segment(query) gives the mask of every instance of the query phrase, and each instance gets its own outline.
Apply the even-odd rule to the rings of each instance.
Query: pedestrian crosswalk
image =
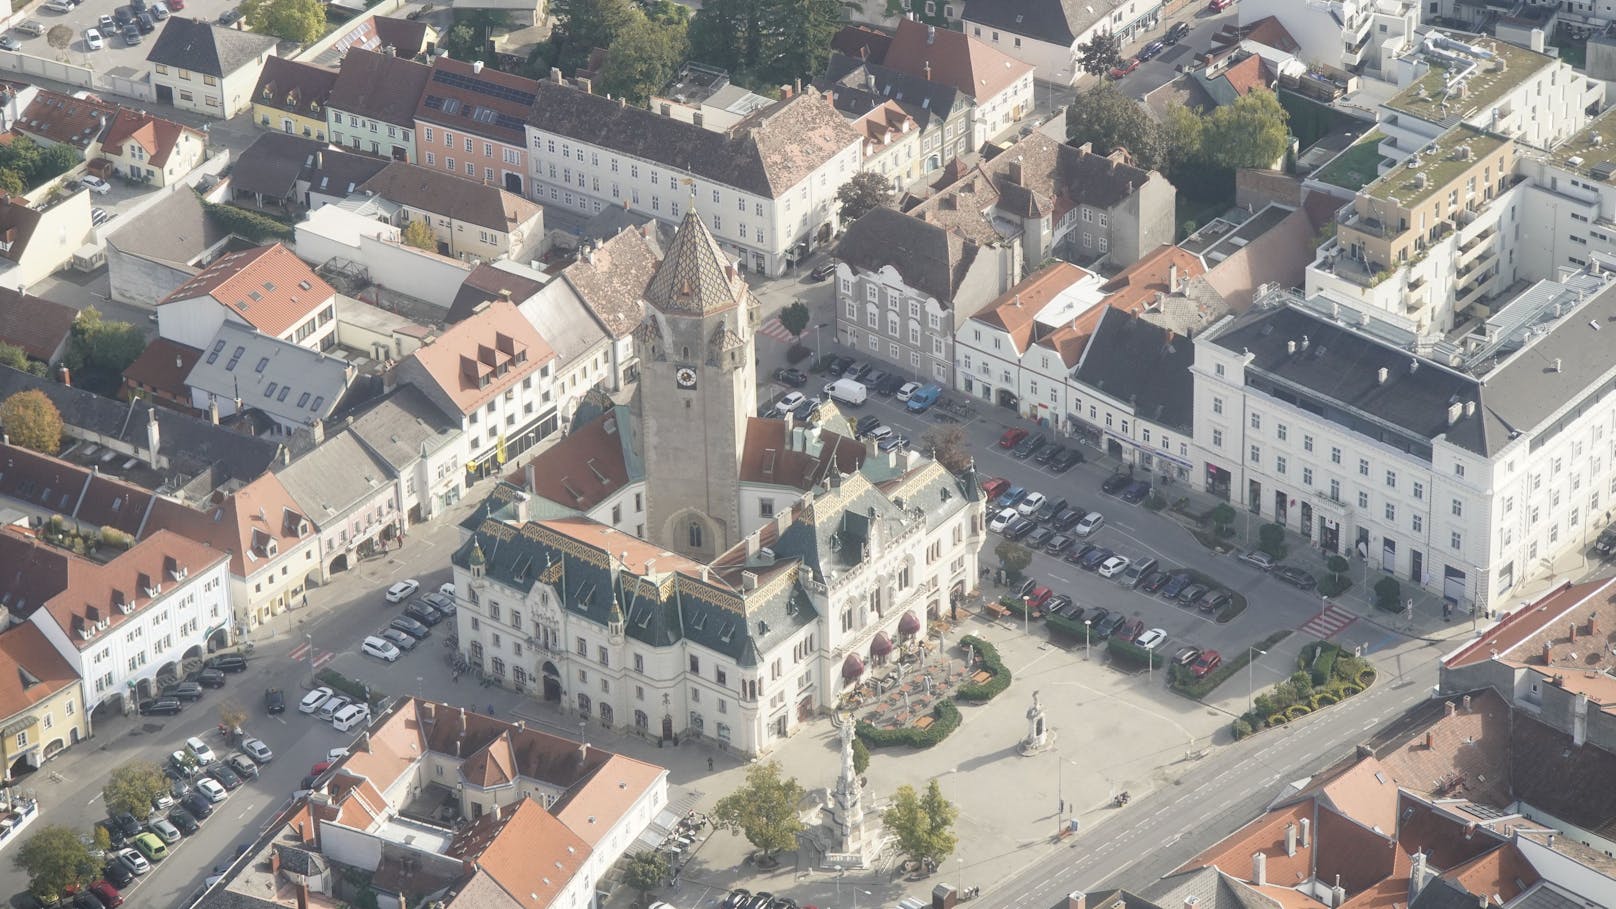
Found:
[[[1318,639],[1329,639],[1356,621],[1357,616],[1342,607],[1332,604],[1301,626],[1299,630],[1303,633]]]
[[[322,667],[334,658],[335,653],[330,651],[320,651],[316,650],[312,662],[313,667],[317,669]],[[291,660],[296,661],[307,660],[311,645],[306,642],[294,648],[288,655]]]
[[[792,344],[799,340],[788,331],[777,316],[767,319],[759,329],[759,334],[772,339],[782,344]]]

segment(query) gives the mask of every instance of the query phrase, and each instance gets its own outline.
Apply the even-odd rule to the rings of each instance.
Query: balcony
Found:
[[[1479,254],[1465,262],[1465,257],[1460,258],[1460,264],[1456,271],[1456,277],[1464,279],[1480,269],[1484,269],[1495,262],[1497,258],[1497,246],[1489,245],[1481,248]]]
[[[1342,226],[1366,235],[1382,239],[1386,239],[1395,236],[1389,225],[1375,217],[1364,215],[1353,209],[1339,220]]]

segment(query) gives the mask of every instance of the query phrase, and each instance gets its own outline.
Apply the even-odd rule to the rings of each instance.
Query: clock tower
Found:
[[[722,251],[691,205],[644,293],[645,316],[633,337],[641,374],[636,398],[646,478],[646,537],[653,543],[705,562],[741,540],[739,478],[746,426],[757,410],[754,344],[760,309],[733,257]]]

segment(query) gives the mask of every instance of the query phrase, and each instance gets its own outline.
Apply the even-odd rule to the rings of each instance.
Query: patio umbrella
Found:
[[[850,653],[844,661],[842,668],[842,674],[845,680],[852,681],[857,679],[864,673],[865,669],[864,663],[857,654]]]
[[[911,636],[917,633],[920,628],[920,622],[912,610],[906,612],[901,618],[898,627],[898,631],[901,636]]]
[[[878,657],[884,657],[892,651],[893,645],[891,641],[884,632],[879,632],[872,641],[870,651],[873,656]]]

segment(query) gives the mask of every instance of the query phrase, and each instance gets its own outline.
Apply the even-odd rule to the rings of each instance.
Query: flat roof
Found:
[[[1546,157],[1551,163],[1607,183],[1616,183],[1612,178],[1616,171],[1616,107],[1602,113],[1581,130],[1571,136]]]
[[[1362,192],[1374,198],[1392,201],[1403,207],[1412,207],[1445,187],[1463,173],[1475,166],[1478,160],[1492,154],[1510,140],[1467,125],[1461,125],[1447,131],[1400,164],[1365,187]],[[1472,152],[1469,158],[1461,159],[1455,156],[1455,149],[1467,144]],[[1417,176],[1423,174],[1426,179],[1424,187],[1418,185]]]
[[[1429,65],[1428,70],[1385,103],[1385,107],[1435,123],[1457,122],[1489,107],[1506,93],[1545,66],[1552,64],[1556,58],[1488,37],[1462,34],[1450,35],[1436,30],[1437,35],[1482,51],[1491,55],[1478,57],[1476,69],[1465,82],[1463,97],[1443,97],[1452,64],[1426,56],[1418,49],[1413,52],[1424,56]],[[1457,51],[1457,56],[1469,56]]]

